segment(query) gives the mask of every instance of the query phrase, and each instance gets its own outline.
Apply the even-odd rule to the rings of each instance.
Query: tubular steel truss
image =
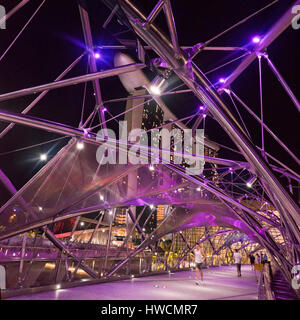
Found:
[[[134,39],[126,41],[118,39],[120,45],[94,45],[88,10],[79,4],[79,8],[86,50],[71,65],[52,82],[0,95],[0,102],[39,93],[38,97],[19,114],[0,109],[0,120],[9,124],[0,134],[0,140],[16,125],[54,132],[68,139],[68,143],[35,175],[18,191],[1,169],[0,180],[12,196],[0,209],[0,263],[8,266],[11,261],[18,261],[19,268],[14,281],[8,284],[8,289],[46,285],[75,283],[80,279],[107,279],[114,276],[120,277],[176,268],[191,267],[191,253],[196,244],[201,244],[209,256],[208,266],[231,262],[232,245],[243,251],[245,262],[249,252],[262,249],[267,251],[274,264],[281,269],[287,280],[291,280],[291,268],[300,261],[300,215],[299,206],[293,194],[300,181],[300,175],[268,152],[263,140],[266,131],[299,166],[300,160],[263,121],[262,86],[260,87],[261,113],[260,118],[229,86],[257,59],[261,72],[261,57],[265,59],[299,111],[299,101],[266,53],[267,48],[288,26],[292,18],[290,9],[274,25],[260,42],[255,51],[243,53],[240,64],[221,86],[215,86],[195,63],[195,58],[202,50],[241,51],[245,49],[234,47],[210,47],[207,43],[186,47],[180,46],[171,0],[159,0],[149,15],[144,15],[130,0],[108,1],[101,1],[112,11],[102,26],[107,29],[115,17],[130,31]],[[168,129],[173,123],[182,129],[190,128],[194,131],[205,123],[205,116],[211,117],[218,123],[237,148],[230,150],[242,160],[218,158],[209,154],[197,155],[205,161],[203,175],[191,175],[186,167],[172,163],[167,163],[161,158],[151,171],[148,164],[108,164],[102,159],[98,164],[96,158],[97,148],[105,143],[113,147],[118,144],[120,154],[127,152],[131,146],[109,136],[107,132],[109,123],[121,116],[136,112],[153,100],[164,110],[175,118],[159,127]],[[149,93],[121,98],[103,100],[99,83],[109,77],[135,75],[150,66],[144,55],[148,49],[157,57],[149,63],[158,75],[168,78],[171,74],[182,84],[160,95],[194,94],[207,112],[198,112],[178,120],[171,108],[149,90],[150,82],[142,83]],[[78,128],[26,115],[51,90],[71,86],[92,81],[95,98],[95,107],[86,119],[80,119]],[[128,63],[98,72],[94,50],[129,50],[136,46],[138,63]],[[244,108],[261,125],[262,147],[256,146],[249,133],[247,122],[239,113],[239,108]],[[90,73],[72,78],[62,79],[87,55]],[[116,116],[107,117],[106,105],[121,101],[132,103],[132,107]],[[169,36],[165,35],[155,24],[156,19],[163,11]],[[55,232],[55,226],[75,218],[71,229],[65,233]],[[148,230],[149,225],[159,208],[163,211],[163,217],[157,225]],[[229,243],[225,242],[228,234],[246,234],[248,238]],[[227,148],[205,139],[205,147]],[[9,13],[9,17],[29,1],[23,1]],[[149,151],[140,149],[140,158],[148,158]],[[289,184],[283,185],[277,178],[279,172]],[[99,140],[96,133],[101,127],[104,131],[103,139]],[[115,236],[124,239],[121,245],[111,239]],[[119,215],[126,219],[121,223],[116,222]],[[83,149],[77,148],[79,142],[85,144]],[[223,98],[226,93],[230,99],[228,103]],[[29,270],[33,270],[36,276],[29,276]],[[91,215],[96,212],[98,216],[94,219]],[[238,118],[232,110],[237,110]],[[294,5],[300,4],[299,0]]]

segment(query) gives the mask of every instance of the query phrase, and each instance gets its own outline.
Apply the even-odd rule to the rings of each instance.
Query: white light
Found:
[[[155,95],[160,95],[161,94],[161,90],[157,87],[155,86],[151,86],[150,89],[151,93]]]
[[[84,143],[82,141],[78,141],[76,145],[76,147],[78,150],[82,150],[84,147]]]
[[[151,204],[149,207],[151,208],[149,209],[153,209],[154,207],[155,206]]]
[[[246,184],[248,188],[251,188],[254,183],[256,182],[257,178],[256,176],[252,176],[254,177],[250,178],[249,182],[248,180]]]
[[[105,231],[103,228],[102,230],[103,234]]]
[[[150,165],[149,168],[150,171],[154,171],[155,170],[153,165]]]
[[[195,190],[200,191],[201,191],[201,188],[199,187]]]
[[[109,210],[109,215],[112,215],[113,211],[112,213],[112,210]]]
[[[104,199],[103,195],[100,194],[99,197],[102,202]]]
[[[151,83],[151,85],[149,89],[150,93],[152,93],[154,95],[159,95],[167,88],[168,84],[167,80],[159,75],[155,77]]]
[[[40,206],[38,207],[39,211],[42,211],[44,209]]]
[[[252,42],[256,44],[259,43],[260,43],[261,39],[259,36],[256,36],[252,38]]]
[[[84,226],[84,222],[81,222],[80,225],[83,226]]]
[[[42,161],[46,161],[47,159],[47,155],[45,154],[41,154],[40,157],[41,162]]]
[[[147,230],[144,228],[141,230],[144,232]]]
[[[101,57],[100,53],[99,52],[95,52],[94,55],[95,58],[98,59]]]

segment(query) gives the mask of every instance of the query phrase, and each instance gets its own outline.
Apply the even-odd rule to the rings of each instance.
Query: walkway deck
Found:
[[[204,285],[196,286],[194,279],[194,272],[179,272],[166,275],[153,276],[100,284],[86,286],[82,286],[69,289],[64,289],[33,294],[15,297],[6,300],[257,300],[257,284],[254,273],[248,265],[242,267],[242,277],[237,278],[235,266],[231,266],[212,268],[204,270]]]

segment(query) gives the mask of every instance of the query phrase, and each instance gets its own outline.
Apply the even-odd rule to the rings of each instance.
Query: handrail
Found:
[[[258,280],[258,300],[265,300],[265,290],[262,288],[264,287],[263,272],[261,272]]]
[[[258,300],[275,300],[275,296],[273,291],[271,287],[272,278],[271,275],[271,267],[268,262],[266,263],[265,263],[262,271],[258,280]]]

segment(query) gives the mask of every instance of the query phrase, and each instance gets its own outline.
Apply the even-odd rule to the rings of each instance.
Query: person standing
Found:
[[[251,269],[254,270],[254,266],[255,258],[253,254],[250,254],[249,259],[250,259]]]
[[[235,254],[234,252],[233,257],[235,261],[235,263],[237,267],[237,276],[240,277],[241,277],[241,260],[242,256],[241,255],[238,251],[239,250],[235,249]]]
[[[199,274],[200,272],[201,280],[202,284],[203,282],[203,272],[202,270],[205,257],[203,250],[201,249],[199,245],[197,245],[195,249],[193,251],[195,259],[195,266],[196,264],[195,275],[196,285],[199,285]]]
[[[263,264],[267,263],[268,259],[266,253],[263,253],[262,256],[262,262]]]

